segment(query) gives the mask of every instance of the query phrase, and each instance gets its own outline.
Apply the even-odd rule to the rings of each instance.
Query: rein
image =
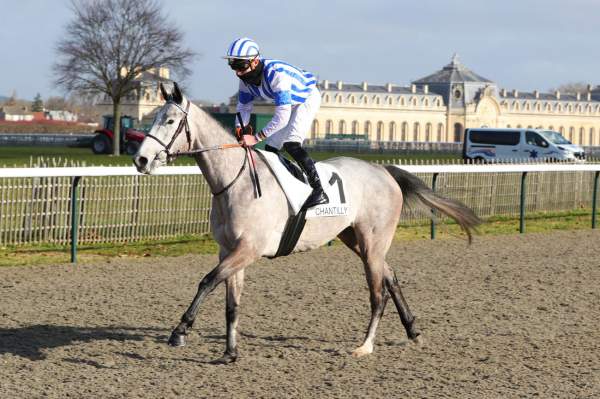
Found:
[[[166,144],[161,140],[155,136],[150,134],[145,135],[157,142],[165,149],[161,151],[166,153],[168,163],[179,156],[191,156],[203,153],[209,151],[221,150],[241,147],[245,148],[246,155],[243,163],[236,177],[220,191],[211,193],[215,196],[221,195],[231,188],[240,177],[248,164],[248,158],[252,157],[254,162],[251,152],[253,150],[238,143],[229,143],[193,150],[191,150],[192,145],[191,136],[188,120],[188,115],[191,101],[188,100],[185,110],[178,104],[173,101],[168,102],[180,109],[184,113],[184,117],[181,119],[176,131],[168,144]],[[188,151],[178,151],[174,153],[170,151],[175,141],[184,128],[188,145]],[[257,177],[255,181],[256,170],[256,166],[253,161],[254,175],[251,173],[251,179],[253,183],[255,195],[258,191],[260,194],[260,188]],[[158,157],[159,152],[154,158]]]

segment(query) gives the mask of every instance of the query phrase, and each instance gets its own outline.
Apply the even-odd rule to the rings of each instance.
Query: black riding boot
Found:
[[[286,142],[283,147],[299,165],[306,175],[313,190],[303,205],[302,209],[305,210],[317,205],[329,203],[329,199],[324,191],[313,160],[309,156],[307,152],[303,149],[299,143],[295,142]]]

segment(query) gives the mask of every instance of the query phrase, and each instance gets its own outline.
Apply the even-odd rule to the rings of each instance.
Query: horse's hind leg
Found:
[[[385,251],[381,247],[381,242],[374,242],[372,236],[368,238],[363,235],[360,236],[361,241],[359,244],[355,229],[347,228],[338,237],[363,260],[365,273],[370,292],[371,316],[366,336],[361,346],[357,348],[352,352],[352,356],[359,357],[369,354],[373,352],[375,335],[378,324],[383,314],[388,298],[387,292],[383,289],[384,285],[384,260],[383,255]]]
[[[220,358],[214,361],[215,364],[226,364],[234,362],[237,360],[238,353],[237,348],[237,333],[236,333],[239,315],[238,309],[242,292],[244,279],[244,270],[241,270],[226,280],[226,332],[227,336],[226,341],[226,347],[224,355]]]
[[[401,321],[406,331],[408,338],[416,342],[420,342],[419,333],[415,325],[415,320],[403,295],[394,271],[385,262],[384,278],[386,289],[390,294],[394,302],[401,319]]]

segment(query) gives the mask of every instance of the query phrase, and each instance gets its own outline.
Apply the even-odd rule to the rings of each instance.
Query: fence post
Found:
[[[597,204],[597,199],[598,183],[600,172],[600,171],[596,171],[595,173],[593,190],[592,203],[592,229],[596,229],[596,224]]]
[[[524,219],[525,213],[525,209],[526,187],[526,183],[525,185],[526,180],[527,172],[523,172],[521,178],[521,182],[520,205],[520,225],[519,230],[522,235],[525,231],[525,223]]]
[[[80,181],[81,177],[76,175],[72,180],[71,191],[71,263],[76,263],[77,261],[76,257],[77,253],[78,229],[78,223],[79,219],[78,210],[78,185]]]
[[[434,209],[431,209],[432,215],[431,221],[430,234],[431,240],[435,240],[436,228],[435,217],[435,213]],[[432,191],[436,192],[435,191],[436,189],[436,185],[438,174],[438,173],[434,173],[432,179]]]

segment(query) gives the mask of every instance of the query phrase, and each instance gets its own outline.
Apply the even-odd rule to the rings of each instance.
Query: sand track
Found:
[[[200,277],[215,264],[215,256],[188,256],[172,258],[121,259],[79,266],[8,267],[0,269],[0,398],[74,397],[79,398],[229,397],[240,398],[326,397],[355,398],[411,397],[488,398],[534,397],[563,398],[600,397],[600,231],[583,231],[478,238],[471,247],[458,240],[395,243],[388,256],[427,343],[422,348],[408,342],[395,309],[390,302],[378,331],[374,354],[357,360],[348,355],[363,339],[369,316],[368,291],[359,260],[341,245],[252,265],[247,273],[240,318],[240,360],[231,366],[215,366],[207,363],[220,356],[224,348],[224,290],[221,286],[206,300],[186,347],[174,349],[165,344],[168,335],[193,296]]]

